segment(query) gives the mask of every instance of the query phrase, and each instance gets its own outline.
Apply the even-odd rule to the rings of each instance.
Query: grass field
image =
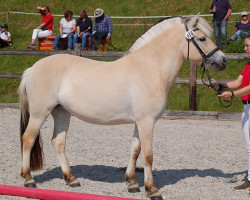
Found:
[[[33,13],[37,12],[36,7],[46,5],[50,7],[52,14],[62,14],[69,9],[74,12],[75,19],[78,19],[78,13],[80,9],[85,9],[91,17],[94,11],[98,7],[102,7],[107,15],[114,16],[173,16],[195,14],[199,12],[202,14],[207,14],[212,1],[190,0],[178,0],[174,1],[164,0],[132,0],[128,1],[108,0],[104,1],[98,0],[73,1],[59,0],[48,1],[48,0],[39,1],[23,0],[10,0],[6,1],[0,0],[1,5],[0,12],[13,11]],[[126,51],[140,35],[159,19],[113,19],[114,29],[112,38],[113,46],[110,50],[119,51]],[[36,15],[32,15],[10,14],[8,19],[6,14],[0,14],[0,23],[4,23],[8,20],[9,28],[14,44],[10,49],[27,49],[27,45],[30,43],[32,31],[35,27],[39,25],[41,21],[41,17]],[[228,110],[221,107],[215,93],[204,86],[198,86],[197,97],[197,106],[198,110],[216,110],[224,112],[236,112],[241,111],[242,106],[239,100],[235,100],[232,106]],[[38,60],[42,57],[17,56],[10,56],[0,55],[0,72],[21,73],[27,68],[33,65]],[[189,91],[188,86],[182,85],[174,85],[171,89],[167,109],[171,109],[188,110],[188,99]],[[19,84],[20,80],[12,79],[0,79],[0,102],[18,102],[18,98],[16,94],[16,90]],[[246,62],[229,61],[226,71],[211,74],[212,78],[217,79],[232,79],[236,78],[243,68]],[[250,7],[247,0],[229,0],[233,8],[233,12],[241,12],[244,10],[249,11]],[[225,52],[243,52],[243,42],[241,41],[230,45]],[[240,19],[239,15],[234,15],[230,17],[228,28],[228,36],[233,35],[235,22]],[[189,65],[186,61],[178,77],[189,77]],[[63,17],[54,17],[54,35],[58,34],[59,21]],[[211,23],[212,17],[205,17]],[[131,25],[121,26],[120,24],[133,24]],[[200,76],[200,70],[198,70],[198,79]]]

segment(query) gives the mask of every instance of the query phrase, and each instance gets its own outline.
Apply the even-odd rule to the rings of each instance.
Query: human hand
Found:
[[[216,11],[216,7],[215,4],[212,10],[213,13],[217,12]]]
[[[107,36],[106,39],[109,40],[111,39],[111,36]]]
[[[224,92],[223,93],[218,95],[220,97],[224,100],[226,100],[232,97],[233,93],[231,92],[226,92],[228,91]]]
[[[79,35],[79,37],[83,37],[82,36],[84,32],[80,32]]]
[[[45,7],[39,7],[38,5],[37,9],[41,10],[45,10],[47,8]]]

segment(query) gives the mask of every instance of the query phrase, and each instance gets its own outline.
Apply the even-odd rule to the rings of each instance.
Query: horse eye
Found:
[[[204,37],[199,38],[200,41],[206,41],[206,38]]]

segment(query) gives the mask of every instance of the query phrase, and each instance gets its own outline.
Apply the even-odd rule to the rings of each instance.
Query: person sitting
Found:
[[[4,24],[2,25],[1,26],[0,42],[0,48],[6,47],[7,46],[11,46],[12,44],[12,42],[10,32],[8,32],[8,26],[7,24]]]
[[[92,34],[93,36],[90,41],[89,50],[93,50],[92,49],[94,43],[93,39],[95,39],[97,40],[97,44],[95,46],[94,50],[97,50],[103,39],[111,40],[112,32],[113,31],[112,22],[109,16],[105,14],[104,15],[104,10],[100,8],[97,8],[94,13],[95,21],[94,27],[94,31]]]
[[[240,37],[241,37],[245,38],[248,33],[250,29],[250,21],[248,20],[248,16],[246,11],[245,11],[241,13],[241,17],[242,19],[241,21],[236,23],[235,30],[235,34],[231,37],[229,41],[232,41],[238,39]]]
[[[46,37],[52,35],[53,20],[53,16],[50,14],[50,10],[48,6],[43,6],[45,7],[37,7],[37,8],[42,16],[42,24],[40,24],[37,28],[33,30],[32,39],[30,45],[27,47],[31,50],[35,50],[35,46],[38,36],[39,38]]]
[[[69,10],[67,10],[64,15],[64,19],[63,17],[60,22],[59,32],[60,32],[56,37],[53,44],[52,49],[53,50],[55,50],[57,46],[58,42],[61,38],[68,38],[68,46],[67,50],[71,50],[72,48],[73,43],[73,39],[74,33],[76,29],[76,24],[75,19],[71,18],[73,17],[73,12]]]
[[[86,45],[87,38],[92,37],[92,22],[91,18],[88,17],[86,12],[85,10],[81,10],[79,14],[80,16],[76,23],[76,28],[77,32],[74,35],[73,43],[73,47],[75,48],[75,44],[78,42],[78,38],[82,38],[82,45],[81,49],[84,50]]]

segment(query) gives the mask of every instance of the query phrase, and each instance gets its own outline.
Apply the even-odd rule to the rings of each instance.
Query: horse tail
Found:
[[[28,68],[23,74],[21,83],[18,89],[19,96],[20,100],[20,109],[21,113],[20,120],[20,134],[21,150],[22,155],[23,153],[23,135],[28,125],[30,117],[29,104],[29,102],[26,90],[26,83],[29,72],[31,68]],[[39,131],[34,144],[31,151],[30,162],[30,167],[31,171],[34,171],[39,170],[43,168],[43,158],[42,141],[40,135],[40,131]]]

